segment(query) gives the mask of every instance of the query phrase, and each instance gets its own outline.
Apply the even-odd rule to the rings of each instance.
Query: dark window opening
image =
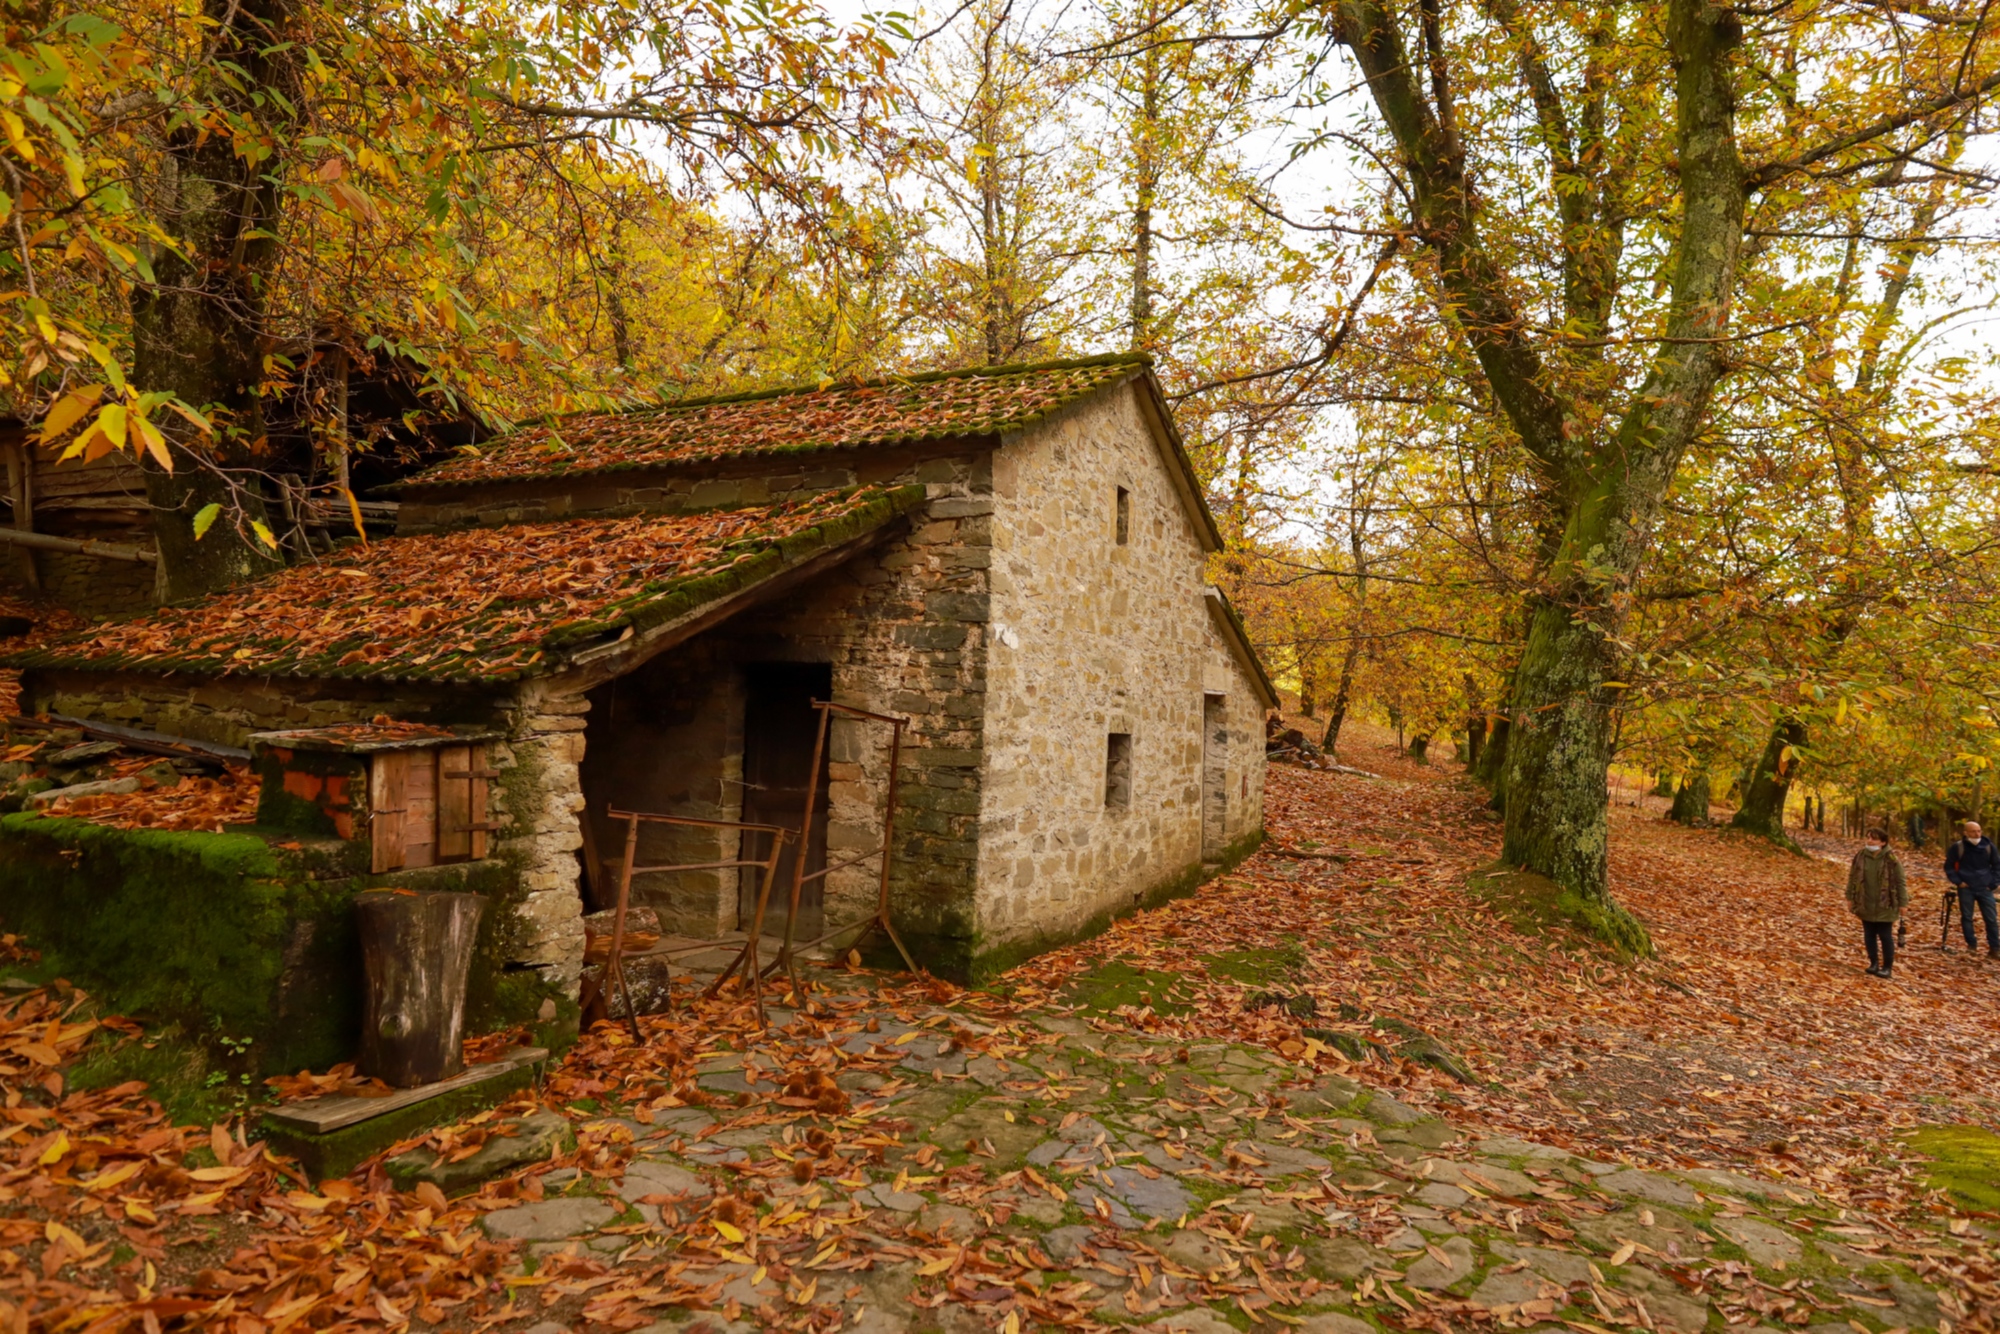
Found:
[[[1123,487],[1117,487],[1116,492],[1116,516],[1115,523],[1116,543],[1120,545],[1128,544],[1130,531],[1130,491]]]
[[[1110,733],[1108,737],[1105,785],[1105,806],[1109,809],[1123,809],[1129,807],[1131,795],[1131,763],[1132,739],[1130,733]]]

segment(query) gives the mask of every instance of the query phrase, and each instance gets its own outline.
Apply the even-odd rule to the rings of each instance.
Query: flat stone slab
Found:
[[[448,1194],[472,1188],[483,1182],[537,1162],[546,1161],[572,1140],[569,1124],[560,1114],[541,1110],[502,1126],[470,1157],[456,1161],[422,1149],[399,1155],[384,1164],[385,1173],[402,1189],[409,1189],[419,1182],[430,1181]]]
[[[1725,1218],[1713,1220],[1713,1226],[1742,1248],[1753,1264],[1768,1267],[1795,1263],[1803,1257],[1803,1246],[1797,1237],[1772,1223],[1757,1218]]]
[[[590,1197],[575,1197],[550,1200],[487,1213],[482,1221],[490,1236],[503,1240],[555,1241],[584,1235],[608,1224],[619,1212],[603,1200]]]
[[[1477,1255],[1471,1243],[1463,1237],[1450,1237],[1434,1247],[1446,1258],[1441,1260],[1429,1250],[1405,1271],[1404,1282],[1410,1286],[1435,1291],[1451,1287],[1472,1278],[1477,1268]]]
[[[1599,1188],[1611,1193],[1684,1208],[1698,1208],[1699,1200],[1694,1189],[1682,1181],[1657,1173],[1628,1168],[1601,1175],[1596,1183]]]
[[[711,1187],[698,1176],[684,1168],[668,1163],[641,1159],[629,1166],[615,1193],[628,1203],[636,1204],[650,1196],[684,1196],[690,1198],[709,1198],[713,1192]]]

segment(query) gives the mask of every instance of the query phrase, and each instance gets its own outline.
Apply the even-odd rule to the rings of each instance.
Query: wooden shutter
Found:
[[[486,747],[481,744],[442,748],[438,753],[438,861],[443,862],[484,859],[488,852],[488,782],[496,773],[486,768]]]
[[[411,752],[383,752],[373,756],[370,763],[370,807],[372,838],[372,871],[378,874],[402,868],[405,864],[406,788]]]
[[[432,750],[401,752],[406,762],[405,784],[404,855],[402,865],[406,868],[428,867],[437,864],[438,820],[437,752]]]

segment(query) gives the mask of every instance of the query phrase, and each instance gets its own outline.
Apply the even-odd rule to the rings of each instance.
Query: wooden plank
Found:
[[[406,753],[404,757],[406,764],[403,836],[405,849],[402,864],[406,869],[437,865],[438,807],[436,751]]]
[[[383,1097],[324,1096],[282,1106],[265,1113],[266,1118],[289,1128],[316,1134],[325,1134],[463,1088],[503,1076],[525,1065],[548,1060],[549,1051],[541,1047],[514,1048],[495,1062],[474,1066],[451,1078],[426,1085],[397,1090]]]
[[[474,860],[484,859],[489,853],[489,826],[488,779],[475,777],[471,781],[470,821],[471,835],[470,857]],[[469,768],[476,771],[487,769],[487,745],[474,743],[469,749]]]
[[[378,753],[370,762],[370,798],[372,829],[372,871],[377,874],[402,868],[405,842],[405,780],[412,751]]]
[[[483,781],[470,775],[474,766],[470,746],[450,746],[437,750],[437,860],[441,863],[458,862],[472,857],[472,799],[474,786]]]

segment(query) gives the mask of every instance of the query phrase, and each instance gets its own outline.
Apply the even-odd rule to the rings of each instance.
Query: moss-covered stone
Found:
[[[1920,1127],[1908,1136],[1910,1147],[1931,1160],[1926,1176],[1931,1185],[1947,1190],[1961,1206],[1988,1212],[2000,1212],[2000,1135],[1979,1126],[1962,1124]]]
[[[116,829],[80,820],[23,813],[0,817],[0,924],[34,941],[51,973],[65,976],[109,1009],[173,1028],[206,1050],[210,1069],[235,1078],[321,1068],[352,1058],[357,1047],[364,979],[350,901],[360,890],[393,886],[483,893],[494,902],[481,927],[468,986],[468,1032],[532,1023],[546,1046],[563,1047],[576,1031],[576,1006],[533,971],[510,969],[519,922],[505,907],[520,896],[518,868],[505,858],[375,876],[347,874],[346,844],[260,829],[222,833]]]

